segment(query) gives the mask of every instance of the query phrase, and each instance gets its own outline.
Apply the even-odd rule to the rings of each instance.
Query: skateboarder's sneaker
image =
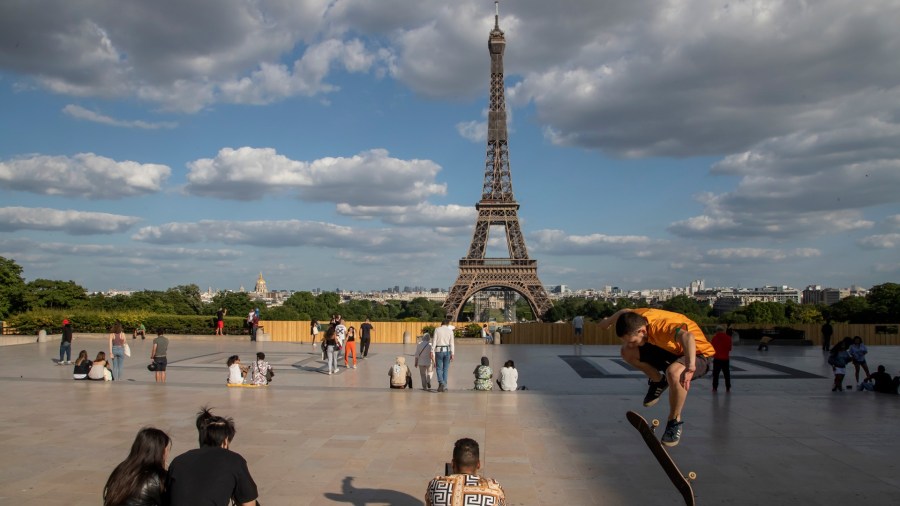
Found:
[[[683,421],[669,420],[666,426],[665,431],[661,439],[662,444],[669,447],[676,446],[680,440],[682,429]]]
[[[644,399],[643,404],[646,407],[653,406],[668,386],[666,377],[664,375],[660,382],[653,382],[652,380],[648,380],[649,387],[648,392]]]

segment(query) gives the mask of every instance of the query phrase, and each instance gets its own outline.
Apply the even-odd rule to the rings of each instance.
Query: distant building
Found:
[[[818,285],[809,285],[803,290],[802,299],[804,304],[817,304],[832,305],[838,302],[842,299],[851,296],[851,288],[838,289],[834,288],[824,288]]]
[[[266,282],[263,277],[261,272],[260,272],[254,288],[253,294],[260,298],[265,298],[269,297]]]

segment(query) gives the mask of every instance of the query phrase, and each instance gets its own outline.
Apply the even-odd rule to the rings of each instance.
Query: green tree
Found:
[[[175,314],[184,315],[197,315],[201,314],[203,307],[199,286],[195,284],[189,284],[187,285],[181,285],[171,288],[166,291],[166,295],[172,305]]]
[[[785,316],[788,322],[789,323],[804,324],[822,322],[823,318],[819,308],[813,305],[805,304],[801,304],[791,301],[787,301],[785,304]]]
[[[709,320],[709,316],[712,308],[706,303],[685,295],[678,295],[668,300],[663,303],[662,307],[666,310],[680,313],[684,315],[698,323],[704,323]]]
[[[245,317],[248,313],[257,306],[246,292],[221,292],[213,297],[210,307],[212,315],[221,307],[227,309],[228,315],[233,316],[240,316]]]
[[[744,307],[735,311],[735,313],[740,313],[746,316],[747,321],[751,323],[782,324],[788,323],[784,311],[785,305],[777,302],[767,302],[755,301]]]
[[[859,297],[847,297],[828,307],[826,317],[838,322],[861,323],[871,323],[871,310],[867,298]]]
[[[0,318],[5,318],[11,314],[26,310],[24,296],[26,289],[25,282],[21,275],[23,269],[14,260],[0,257]]]
[[[73,281],[59,281],[44,279],[37,279],[26,284],[25,291],[25,301],[30,309],[65,309],[83,306],[87,300],[87,294],[85,289]]]
[[[900,284],[896,283],[885,283],[872,287],[866,297],[871,312],[870,317],[873,323],[891,323],[900,322]]]
[[[297,321],[309,319],[308,317],[303,317],[292,307],[284,305],[265,309],[261,306],[261,319],[275,321]]]

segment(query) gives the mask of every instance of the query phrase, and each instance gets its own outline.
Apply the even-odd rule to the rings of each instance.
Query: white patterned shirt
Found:
[[[467,474],[454,474],[449,476],[438,476],[430,481],[426,492],[425,501],[426,506],[506,506],[505,494],[501,486],[495,480]]]

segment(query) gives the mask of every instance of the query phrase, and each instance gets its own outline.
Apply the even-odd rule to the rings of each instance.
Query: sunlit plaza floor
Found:
[[[634,409],[648,418],[666,418],[666,398],[650,409],[641,406],[647,380],[619,360],[616,347],[460,345],[450,370],[449,393],[423,392],[414,373],[415,391],[388,390],[388,369],[399,354],[412,364],[414,345],[373,345],[367,360],[329,377],[319,354],[308,344],[172,338],[169,353],[168,384],[155,384],[147,367],[151,341],[131,341],[133,355],[126,361],[123,382],[71,381],[71,367],[57,367],[58,342],[0,346],[0,389],[4,408],[0,414],[0,504],[97,505],[110,470],[125,457],[139,427],[153,425],[174,437],[173,456],[197,446],[194,415],[202,404],[235,419],[238,432],[231,448],[247,458],[264,506],[349,503],[355,505],[423,505],[427,480],[442,473],[456,438],[472,437],[481,444],[483,474],[499,480],[511,505],[680,504],[680,497],[624,415]],[[896,504],[900,493],[900,397],[853,391],[831,393],[832,375],[819,348],[772,346],[769,352],[738,346],[733,353],[733,393],[712,393],[709,377],[694,381],[684,413],[685,426],[681,444],[670,452],[682,470],[700,474],[693,485],[699,504]],[[254,389],[225,387],[227,355],[239,354],[246,364],[261,349],[277,371],[272,386]],[[482,355],[489,357],[496,375],[505,360],[514,359],[526,392],[474,392],[472,372]],[[869,354],[871,368],[882,362],[893,376],[900,372],[900,347],[872,347]],[[106,346],[103,338],[76,336],[73,354],[85,348],[92,357]]]

